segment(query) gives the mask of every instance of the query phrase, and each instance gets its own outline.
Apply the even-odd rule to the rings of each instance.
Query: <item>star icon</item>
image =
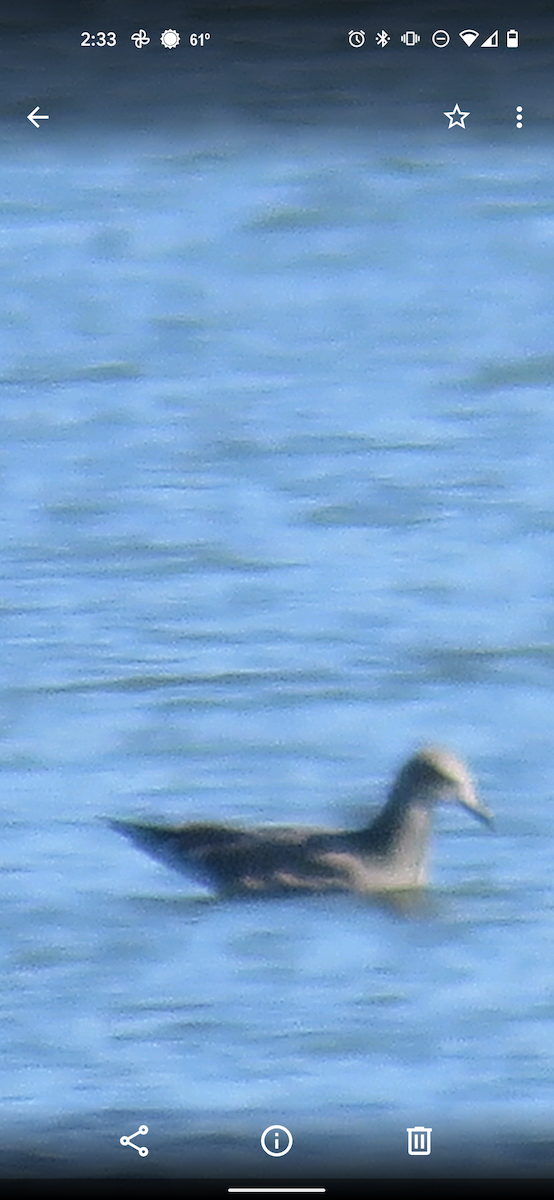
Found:
[[[448,130],[454,126],[458,125],[465,129],[465,120],[471,113],[462,111],[457,103],[452,111],[443,113],[449,118]]]

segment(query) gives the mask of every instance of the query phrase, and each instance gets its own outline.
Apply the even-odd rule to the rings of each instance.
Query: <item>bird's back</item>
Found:
[[[186,872],[226,893],[239,894],[332,891],[373,891],[394,886],[406,886],[404,881],[391,878],[390,866],[383,855],[368,842],[368,831],[354,832],[312,828],[278,827],[243,829],[236,827],[206,823],[196,823],[173,827],[128,822],[111,823],[154,857],[181,871]]]

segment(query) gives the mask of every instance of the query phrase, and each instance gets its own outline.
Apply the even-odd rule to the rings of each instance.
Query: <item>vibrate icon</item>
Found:
[[[146,1157],[149,1152],[147,1146],[137,1146],[131,1139],[137,1136],[145,1136],[148,1132],[148,1125],[141,1125],[137,1131],[131,1135],[124,1135],[120,1137],[120,1144],[123,1146],[132,1146],[138,1153],[142,1157]]]

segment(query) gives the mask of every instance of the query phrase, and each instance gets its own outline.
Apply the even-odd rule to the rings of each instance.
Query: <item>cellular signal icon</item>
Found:
[[[460,32],[459,36],[465,43],[468,47],[472,45],[479,35],[478,31],[468,29]]]
[[[498,35],[499,30],[497,30],[492,34],[481,44],[481,48],[497,48],[499,44]]]

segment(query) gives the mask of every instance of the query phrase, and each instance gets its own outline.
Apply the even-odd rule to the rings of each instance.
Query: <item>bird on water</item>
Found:
[[[480,800],[468,769],[456,755],[440,747],[425,747],[409,758],[397,774],[383,807],[366,827],[356,831],[293,827],[257,827],[249,828],[206,822],[167,826],[135,821],[113,820],[109,823],[148,853],[180,871],[192,874],[223,895],[282,895],[288,893],[350,892],[364,894],[399,891],[421,887],[426,883],[427,855],[433,809],[437,801],[454,801],[489,825],[493,815]]]

